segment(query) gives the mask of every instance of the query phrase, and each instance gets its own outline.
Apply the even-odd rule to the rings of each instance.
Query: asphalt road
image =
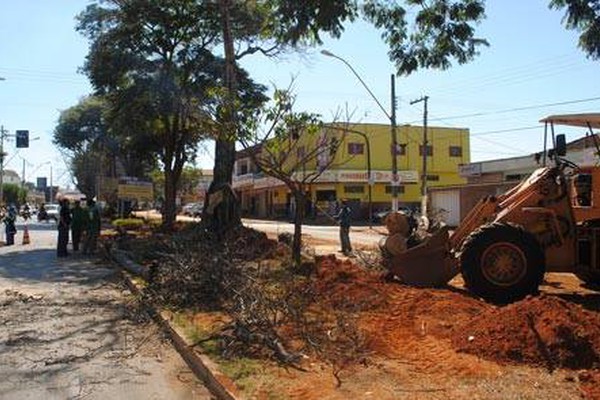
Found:
[[[135,300],[122,283],[116,270],[103,262],[78,255],[72,255],[65,259],[56,259],[56,225],[52,223],[32,223],[29,229],[31,244],[22,246],[22,225],[18,226],[16,245],[0,247],[0,399],[211,399],[210,394],[195,377],[158,329],[138,308]]]

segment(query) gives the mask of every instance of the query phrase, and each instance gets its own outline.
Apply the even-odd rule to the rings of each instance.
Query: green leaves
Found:
[[[433,68],[448,69],[454,59],[460,64],[468,62],[476,56],[480,47],[489,45],[486,40],[475,37],[474,25],[484,19],[484,6],[482,0],[464,0],[460,1],[444,0],[433,0],[429,1],[409,0],[405,2],[409,7],[417,8],[414,20],[411,24],[407,19],[407,10],[395,2],[379,0],[369,0],[361,7],[366,19],[382,30],[382,38],[388,45],[390,59],[395,63],[398,73],[407,75],[421,68]]]
[[[564,17],[563,22],[567,28],[580,32],[579,45],[591,58],[596,60],[600,59],[600,0],[550,0],[550,8],[557,9],[566,8],[566,12]]]

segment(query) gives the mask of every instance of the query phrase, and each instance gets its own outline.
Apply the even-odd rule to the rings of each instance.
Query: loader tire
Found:
[[[473,293],[489,302],[505,304],[521,299],[530,294],[536,294],[544,276],[545,270],[545,259],[543,251],[534,236],[518,226],[506,223],[495,223],[481,227],[474,232],[465,240],[461,254],[461,266],[463,278],[468,289]]]

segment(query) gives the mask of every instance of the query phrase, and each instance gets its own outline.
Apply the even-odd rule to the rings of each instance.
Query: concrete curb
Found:
[[[219,400],[239,400],[240,398],[232,380],[217,370],[215,364],[207,357],[199,354],[194,351],[179,332],[170,324],[168,318],[153,307],[147,304],[143,304],[144,308],[152,317],[155,322],[169,335],[175,348],[193,372],[204,384],[211,393]],[[134,262],[127,257],[125,252],[112,250],[109,254],[112,260],[116,262],[122,270],[142,277],[147,276],[147,270],[142,266]],[[129,289],[136,295],[140,295],[141,291],[135,284],[127,273],[123,273],[124,280]]]

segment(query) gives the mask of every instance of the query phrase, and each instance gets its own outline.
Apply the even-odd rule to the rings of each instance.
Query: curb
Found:
[[[226,376],[218,371],[215,367],[214,363],[207,357],[195,352],[186,341],[169,322],[167,317],[148,304],[143,303],[143,306],[152,318],[163,330],[170,337],[175,348],[193,372],[203,383],[210,392],[219,400],[239,400],[240,398],[236,393],[235,384]],[[132,293],[140,296],[141,292],[126,272],[143,277],[147,275],[147,270],[142,266],[129,259],[123,251],[113,250],[109,251],[110,257],[120,268],[126,284]]]

